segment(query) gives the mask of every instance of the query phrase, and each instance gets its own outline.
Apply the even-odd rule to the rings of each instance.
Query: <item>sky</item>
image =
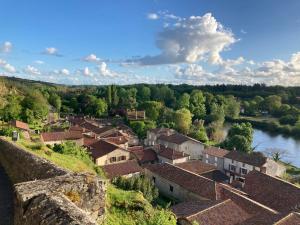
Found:
[[[268,85],[278,85],[291,86],[300,85],[300,0],[276,0],[159,0],[28,0],[24,1],[10,0],[0,0],[1,11],[0,16],[0,75],[10,76],[72,85],[87,84],[99,85],[106,84],[154,83],[191,84],[197,85],[212,84],[245,84],[264,83]]]

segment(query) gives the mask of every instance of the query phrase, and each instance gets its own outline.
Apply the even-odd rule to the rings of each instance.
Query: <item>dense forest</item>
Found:
[[[184,84],[180,85],[154,84],[115,85],[101,86],[67,86],[15,78],[1,77],[0,82],[0,119],[6,121],[17,119],[27,122],[33,127],[42,127],[50,113],[60,115],[74,114],[87,115],[94,117],[124,117],[126,110],[145,110],[147,119],[143,121],[126,121],[141,138],[145,137],[147,129],[158,127],[167,127],[175,129],[194,138],[206,143],[217,144],[224,140],[223,127],[225,121],[236,122],[245,122],[236,126],[230,134],[235,134],[228,137],[222,144],[229,149],[236,147],[250,152],[251,138],[247,139],[247,134],[239,135],[253,125],[266,129],[273,130],[292,135],[300,134],[299,105],[300,87],[287,87],[275,86],[269,87],[262,84],[257,84],[252,86],[238,85],[194,86]]]

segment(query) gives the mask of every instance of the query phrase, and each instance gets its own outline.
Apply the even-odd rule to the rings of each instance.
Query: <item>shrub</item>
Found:
[[[3,136],[7,136],[11,137],[13,132],[15,129],[11,127],[2,127],[0,130],[0,135]]]

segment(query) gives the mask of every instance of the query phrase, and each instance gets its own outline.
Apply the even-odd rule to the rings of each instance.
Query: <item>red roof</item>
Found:
[[[84,146],[89,147],[93,144],[97,142],[98,141],[100,140],[93,138],[84,136],[83,140],[84,142]]]
[[[177,151],[170,148],[167,148],[161,145],[160,145],[159,149],[160,149],[158,153],[159,156],[172,160],[173,160],[189,157],[189,155],[182,152]]]
[[[69,140],[77,140],[83,138],[83,136],[81,132],[70,131],[66,131],[64,132],[49,132],[43,133],[42,132],[41,137],[44,142],[58,141]]]
[[[90,150],[91,153],[93,158],[96,159],[105,155],[115,150],[120,149],[119,146],[116,145],[105,141],[106,140],[100,140],[90,145],[91,149]]]
[[[110,137],[102,139],[104,140],[111,143],[118,145],[124,144],[128,143],[128,142],[127,138],[123,136],[118,136],[120,137]]]
[[[257,171],[252,171],[245,176],[245,183],[244,190],[252,199],[261,203],[280,212],[289,212],[293,210],[297,206],[299,206],[300,202],[300,188],[290,183],[285,181],[268,175]]]
[[[105,173],[109,179],[111,179],[115,177],[127,175],[140,172],[142,171],[142,169],[135,160],[129,160],[131,161],[120,162],[122,163],[117,163],[106,165],[102,167]]]
[[[201,174],[210,171],[215,170],[216,168],[215,166],[205,163],[199,160],[193,160],[191,161],[185,162],[176,164],[176,166],[187,170],[200,175]]]
[[[215,182],[209,179],[204,177],[187,171],[176,166],[172,165],[168,163],[165,163],[161,164],[156,164],[146,165],[148,166],[144,167],[153,173],[158,175],[162,177],[167,180],[168,180],[177,184],[183,188],[200,196],[208,199],[215,200],[216,198],[216,193]]]
[[[129,151],[134,154],[140,163],[145,163],[157,161],[157,156],[155,151],[151,149],[144,149],[143,146],[135,146],[133,147],[129,147],[128,150]]]
[[[73,131],[84,132],[84,129],[82,127],[78,126],[71,126],[69,129],[69,131]]]
[[[213,156],[220,157],[224,157],[228,152],[229,154],[229,151],[224,149],[219,148],[211,146],[209,147],[205,149],[204,148],[203,154],[207,154]]]
[[[29,126],[28,124],[17,120],[13,120],[11,123],[11,125],[19,129],[25,130],[29,131],[30,129],[29,130]]]

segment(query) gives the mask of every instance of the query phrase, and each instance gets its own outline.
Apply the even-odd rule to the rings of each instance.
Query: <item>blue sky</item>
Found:
[[[155,0],[151,1],[133,0],[104,1],[88,0],[29,0],[25,1],[7,0],[0,0],[1,9],[0,20],[0,74],[53,82],[70,84],[147,83],[181,83],[204,84],[229,83],[258,83],[290,85],[300,85],[300,1],[296,0],[281,1],[275,0],[224,0]]]

